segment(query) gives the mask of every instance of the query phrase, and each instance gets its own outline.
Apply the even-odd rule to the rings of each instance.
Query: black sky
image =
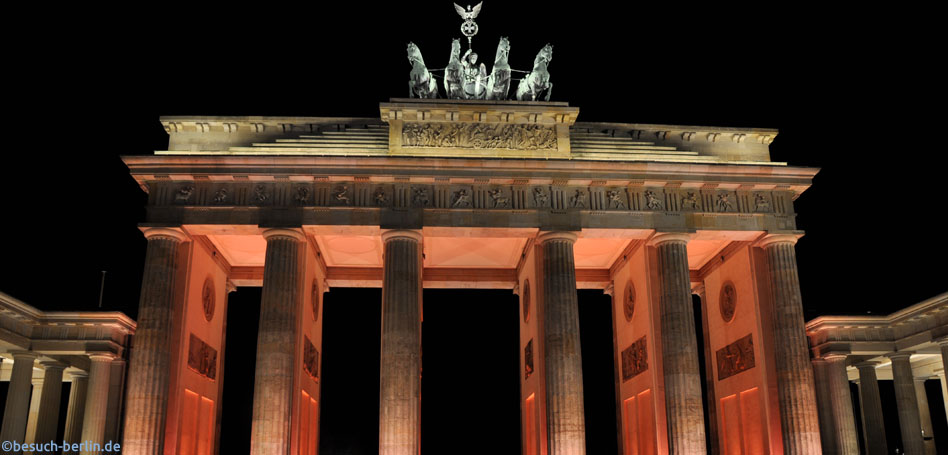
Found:
[[[821,169],[812,187],[797,200],[798,226],[807,232],[796,248],[807,319],[823,314],[887,314],[947,290],[946,270],[943,93],[934,65],[940,56],[926,13],[872,12],[774,6],[654,5],[573,2],[568,6],[546,2],[487,2],[477,20],[481,30],[473,42],[484,63],[491,64],[499,35],[510,37],[512,67],[528,70],[537,51],[549,41],[555,48],[550,69],[555,99],[581,108],[579,120],[779,128],[780,134],[771,146],[772,159]],[[235,115],[378,116],[378,102],[406,96],[409,67],[404,53],[407,41],[418,44],[430,69],[443,67],[461,21],[449,2],[405,3],[315,2],[304,5],[284,3],[197,5],[180,8],[155,5],[154,10],[105,9],[87,5],[48,20],[27,19],[30,31],[7,41],[7,112],[0,175],[1,290],[44,310],[95,310],[101,270],[108,270],[103,309],[136,315],[145,243],[135,225],[143,220],[145,198],[118,156],[149,154],[168,145],[158,117],[162,115]]]

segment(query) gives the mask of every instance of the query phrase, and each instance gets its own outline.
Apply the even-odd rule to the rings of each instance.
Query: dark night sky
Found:
[[[528,70],[537,51],[548,41],[555,45],[551,71],[555,99],[581,108],[579,120],[778,128],[781,132],[771,147],[773,160],[822,169],[811,188],[797,200],[798,227],[808,232],[796,247],[807,319],[823,314],[887,314],[947,290],[943,150],[939,143],[945,126],[934,122],[943,105],[943,91],[935,86],[933,35],[922,14],[911,29],[894,28],[901,20],[899,12],[861,18],[862,13],[777,7],[729,8],[597,4],[585,1],[569,8],[537,3],[486,2],[474,46],[489,68],[499,35],[510,37],[512,67]],[[411,40],[419,46],[430,69],[443,67],[460,22],[450,2],[404,3],[335,2],[297,7],[282,4],[183,8],[172,14],[161,11],[80,11],[41,25],[33,44],[8,46],[8,104],[0,180],[2,237],[0,290],[45,310],[95,310],[101,269],[108,271],[103,309],[136,314],[145,242],[135,225],[143,220],[145,199],[118,156],[148,154],[167,145],[159,115],[251,115],[378,116],[378,102],[405,96],[408,71],[404,45]],[[92,19],[107,13],[123,16],[113,22]]]

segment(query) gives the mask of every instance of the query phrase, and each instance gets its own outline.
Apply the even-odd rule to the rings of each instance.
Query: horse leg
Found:
[[[548,87],[546,91],[545,101],[549,101],[551,97],[553,83],[548,83]]]
[[[413,98],[414,96],[414,92],[413,88],[414,88],[412,81],[408,81],[409,87],[409,98]]]

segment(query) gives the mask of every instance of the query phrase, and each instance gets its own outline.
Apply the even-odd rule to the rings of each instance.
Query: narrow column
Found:
[[[833,407],[833,402],[830,387],[831,382],[829,378],[828,366],[826,360],[822,358],[815,358],[811,360],[814,376],[814,384],[817,403],[818,416],[822,453],[828,455],[835,455],[837,452],[837,441],[836,428],[834,424]]]
[[[109,394],[111,363],[115,356],[109,353],[95,353],[90,355],[90,368],[83,419],[83,425],[80,442],[87,443],[80,452],[81,455],[100,455],[104,450],[105,443],[104,439],[107,417]]]
[[[709,312],[705,286],[703,282],[693,291],[699,296],[702,306],[702,320],[703,340],[705,364],[707,373],[705,376],[705,389],[707,394],[708,410],[707,420],[710,433],[709,438],[711,445],[709,452],[713,455],[717,455],[721,453],[721,446],[718,435],[717,420],[717,400],[715,396],[714,385],[714,375],[711,373],[714,360],[714,355],[711,350],[710,331],[708,320]]]
[[[850,387],[845,363],[846,355],[828,355],[824,357],[826,364],[832,410],[832,423],[835,429],[837,453],[841,455],[859,455],[858,433],[856,429]]]
[[[306,238],[296,230],[272,229],[262,233],[267,242],[256,358],[251,445],[251,455],[287,454],[290,444],[293,391],[294,356],[297,334],[297,313],[299,305],[302,274],[301,245]]]
[[[872,455],[885,455],[889,454],[886,441],[883,412],[875,368],[876,362],[864,362],[856,365],[859,372],[862,419],[865,430],[867,454]]]
[[[920,420],[923,437],[923,443],[925,446],[925,453],[928,455],[936,455],[935,444],[933,433],[933,428],[927,396],[925,389],[925,382],[926,378],[914,378],[914,383],[917,401],[918,403]]]
[[[758,245],[765,250],[768,258],[773,305],[773,321],[777,388],[784,450],[787,455],[807,455],[821,452],[818,416],[815,400],[814,381],[805,329],[801,295],[794,247],[797,239],[794,235],[775,234],[763,238]]]
[[[45,377],[32,378],[31,382],[32,388],[29,411],[24,441],[27,445],[35,442],[36,432],[44,381]],[[29,455],[33,452],[28,451],[24,451],[24,455]]]
[[[420,232],[404,230],[383,231],[382,238],[384,244],[382,306],[379,451],[380,455],[417,455],[420,450],[421,327],[422,285],[422,238]]]
[[[661,323],[662,362],[664,377],[669,454],[706,454],[701,383],[690,282],[687,252],[687,243],[690,238],[687,234],[661,233],[652,238],[651,244],[656,248],[660,286],[659,303]]]
[[[159,455],[163,453],[163,445],[171,367],[170,358],[172,319],[174,302],[175,274],[179,245],[188,239],[181,231],[174,229],[152,228],[144,232],[147,242],[147,247],[136,331],[130,356],[124,430],[123,453],[127,455]]]
[[[50,442],[61,442],[56,440],[59,418],[62,384],[63,371],[66,365],[59,362],[52,361],[50,362],[41,362],[45,369],[43,387],[37,422],[37,426],[35,438],[35,443],[44,444]]]
[[[88,373],[80,371],[71,373],[72,380],[69,397],[64,435],[64,441],[70,445],[81,441],[82,424],[86,398],[86,392],[88,381]]]
[[[38,357],[35,353],[19,351],[11,353],[14,359],[4,411],[2,426],[0,430],[0,441],[16,441],[22,443],[24,440],[26,429],[31,395],[30,391],[34,360]]]
[[[893,383],[894,383],[899,421],[901,431],[904,453],[909,454],[924,454],[924,446],[921,435],[921,424],[918,410],[918,406],[910,360],[911,353],[904,353],[900,352],[888,355],[892,362]]]
[[[573,248],[577,235],[570,232],[548,232],[540,235],[537,239],[542,251],[541,266],[543,293],[545,372],[547,411],[548,450],[550,455],[577,455],[586,453],[582,364],[579,326],[578,305]]]
[[[942,395],[944,398],[944,402],[946,417],[948,417],[948,381],[946,381],[946,372],[948,372],[948,337],[937,340],[937,342],[940,347],[942,357],[943,369],[942,373],[939,377],[942,389]]]

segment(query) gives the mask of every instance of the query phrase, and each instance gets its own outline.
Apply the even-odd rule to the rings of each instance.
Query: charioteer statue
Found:
[[[483,62],[478,63],[478,54],[472,50],[472,39],[477,33],[478,27],[474,20],[480,12],[483,2],[473,7],[464,8],[454,3],[456,10],[464,21],[461,26],[461,33],[468,38],[469,49],[461,56],[459,38],[452,41],[448,64],[443,70],[428,70],[417,46],[412,43],[408,44],[408,57],[412,67],[409,83],[410,97],[427,98],[439,98],[438,85],[433,72],[443,71],[443,84],[446,97],[450,99],[504,100],[508,98],[513,72],[526,73],[519,81],[516,93],[517,100],[524,101],[550,100],[552,88],[548,66],[552,58],[552,45],[548,44],[542,48],[535,59],[532,71],[521,71],[512,69],[508,63],[510,48],[509,40],[503,36],[499,41],[492,70],[489,76]]]

